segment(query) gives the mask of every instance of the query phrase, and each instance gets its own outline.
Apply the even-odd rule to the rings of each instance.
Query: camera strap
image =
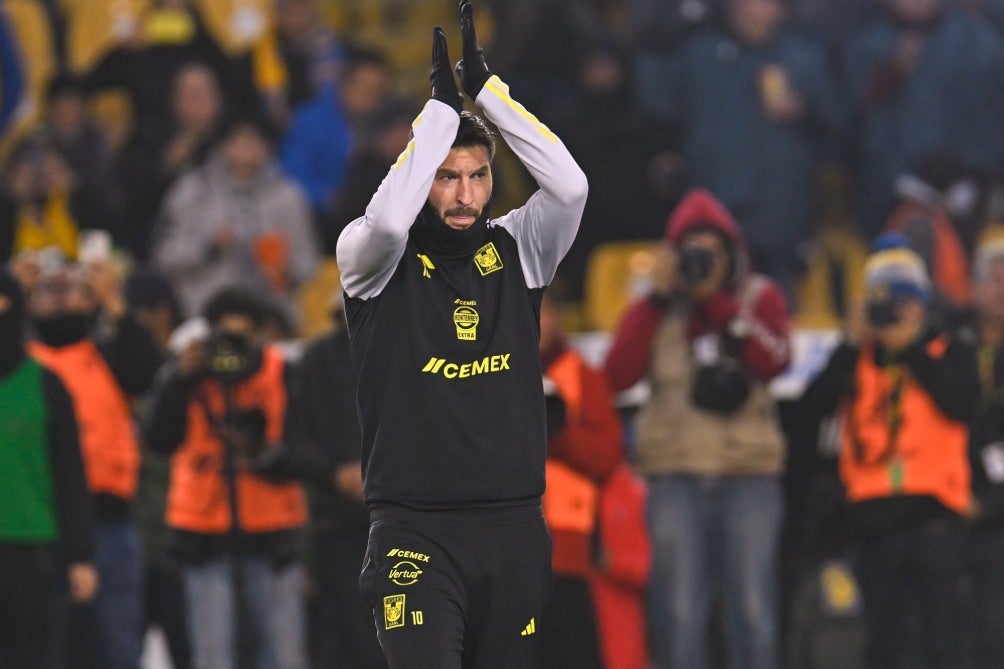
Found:
[[[884,407],[887,436],[885,447],[873,457],[869,458],[864,445],[857,436],[857,428],[853,423],[849,426],[853,441],[855,459],[862,464],[868,464],[877,465],[889,462],[897,451],[900,428],[903,422],[902,409],[903,394],[909,378],[909,373],[905,365],[901,364],[889,366],[884,372],[891,382],[891,386],[884,396]],[[848,416],[853,422],[854,414],[852,410]]]
[[[223,424],[223,416],[217,415],[214,411],[211,404],[210,399],[207,395],[204,388],[199,387],[195,394],[195,399],[197,404],[203,413],[211,434],[222,443],[226,447],[230,446],[225,435],[225,431],[221,429]],[[229,410],[229,403],[228,399],[229,393],[224,392],[224,416]]]

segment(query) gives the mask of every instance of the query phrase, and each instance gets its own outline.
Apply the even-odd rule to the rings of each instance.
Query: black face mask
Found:
[[[0,293],[10,301],[9,309],[0,315],[0,377],[5,376],[15,369],[25,358],[23,342],[23,324],[25,308],[23,294],[19,286],[11,276],[5,273],[0,275]]]
[[[97,322],[98,311],[88,313],[74,313],[31,319],[40,340],[45,344],[57,348],[77,343],[89,337]]]

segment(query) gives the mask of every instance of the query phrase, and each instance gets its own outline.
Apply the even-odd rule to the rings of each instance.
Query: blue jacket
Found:
[[[769,273],[792,259],[797,246],[811,231],[811,198],[813,171],[828,139],[843,130],[846,114],[822,45],[791,33],[783,33],[772,45],[761,50],[743,46],[723,31],[715,30],[693,35],[672,52],[639,60],[639,101],[648,112],[680,126],[684,153],[694,185],[711,190],[738,220],[754,251]],[[761,68],[776,63],[786,70],[792,84],[805,101],[806,113],[799,122],[772,122],[762,113],[759,85]]]
[[[351,128],[341,109],[336,87],[328,86],[322,88],[314,97],[296,109],[280,149],[280,160],[287,173],[304,189],[315,211],[323,210],[331,204],[334,195],[345,179],[352,139]]]
[[[875,87],[875,79],[894,53],[902,30],[883,15],[861,30],[846,46],[841,55],[847,82],[859,113],[857,156],[861,213],[866,230],[876,232],[893,200],[893,184],[896,177],[912,169],[919,158],[932,149],[951,147],[967,162],[976,166],[1001,168],[1004,163],[1004,41],[988,21],[957,11],[951,11],[927,35],[917,66],[896,89],[886,85]],[[877,88],[886,91],[884,95],[869,95]]]
[[[22,66],[20,48],[8,20],[5,16],[0,15],[0,132],[5,131],[20,102],[25,84],[25,76]]]

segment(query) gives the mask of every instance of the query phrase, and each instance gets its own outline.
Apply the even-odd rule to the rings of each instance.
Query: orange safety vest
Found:
[[[651,540],[645,517],[647,486],[628,463],[621,463],[601,486],[599,498],[599,538],[605,558],[605,569],[592,571],[589,576],[590,593],[593,599],[599,645],[606,669],[643,669],[648,667],[648,621],[645,608],[645,595],[652,559]]]
[[[852,502],[898,495],[932,495],[948,508],[961,512],[969,506],[971,497],[970,474],[967,456],[968,427],[945,416],[931,398],[911,376],[905,364],[883,368],[875,364],[871,347],[866,346],[861,351],[856,368],[854,397],[844,409],[839,467],[848,497]],[[928,354],[936,358],[944,354],[947,344],[946,338],[940,337],[928,344]]]
[[[225,399],[220,383],[208,379],[201,382],[195,392],[203,394],[204,402],[194,397],[188,404],[186,437],[172,458],[171,477],[167,503],[166,522],[171,527],[201,534],[223,534],[231,528],[231,514],[227,484],[223,472],[224,446],[215,434],[206,411],[211,411],[216,418],[225,413]],[[238,524],[244,532],[259,533],[292,528],[303,524],[307,517],[307,505],[302,487],[296,483],[274,483],[238,468],[237,475]],[[281,440],[287,400],[284,381],[284,363],[280,354],[275,348],[265,347],[261,370],[232,388],[235,409],[261,408],[266,416],[265,436],[270,448]]]
[[[106,493],[131,501],[137,492],[140,452],[134,428],[129,400],[94,343],[89,338],[70,345],[56,348],[37,342],[29,343],[30,354],[59,377],[72,399],[79,430],[82,455],[89,490],[93,493]]]
[[[598,495],[598,488],[591,480],[564,464],[549,457],[546,461],[546,486],[542,501],[543,514],[548,527],[552,530],[573,531],[587,535],[591,534],[595,526]]]
[[[542,502],[545,519],[550,529],[570,531],[590,535],[595,528],[599,494],[599,487],[592,477],[606,476],[621,458],[621,426],[612,402],[600,402],[600,394],[608,393],[600,375],[592,371],[575,351],[567,350],[549,365],[544,374],[559,388],[567,413],[569,428],[552,438],[548,448],[549,453],[573,450],[589,460],[597,471],[577,470],[556,457],[548,457],[546,461],[546,487]]]

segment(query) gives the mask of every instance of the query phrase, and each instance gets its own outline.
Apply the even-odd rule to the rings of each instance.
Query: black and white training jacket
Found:
[[[501,506],[535,503],[544,490],[545,416],[538,345],[540,297],[575,238],[587,195],[586,178],[559,138],[510,96],[505,84],[493,75],[475,100],[540,186],[524,205],[495,220],[482,220],[465,231],[450,230],[426,205],[435,174],[451,149],[460,120],[454,108],[431,99],[413,124],[413,138],[368,204],[365,215],[349,224],[339,238],[337,249],[354,361],[359,377],[359,402],[363,439],[362,455],[366,501],[372,505],[391,503],[426,509]]]

